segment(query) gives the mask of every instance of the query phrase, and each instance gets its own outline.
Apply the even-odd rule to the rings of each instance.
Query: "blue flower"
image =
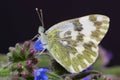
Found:
[[[82,71],[83,73],[88,71],[91,70],[92,70],[92,66],[89,67]],[[84,77],[82,80],[91,80],[91,76],[87,75],[89,76]]]
[[[40,68],[40,69],[34,71],[34,80],[48,80],[48,75],[47,77],[46,72],[50,71],[49,70],[44,68]]]
[[[44,49],[43,46],[43,45],[39,39],[35,41],[34,48],[36,51],[42,51]]]
[[[100,46],[99,49],[100,56],[102,59],[101,58],[102,62],[102,66],[105,67],[108,65],[113,57],[113,56],[112,52],[109,51]]]
[[[91,80],[91,77],[90,76],[86,76],[86,77],[81,80]]]

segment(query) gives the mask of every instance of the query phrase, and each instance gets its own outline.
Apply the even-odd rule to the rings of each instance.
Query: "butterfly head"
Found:
[[[40,34],[44,33],[44,29],[41,25],[39,28],[39,32],[38,30],[39,34]]]

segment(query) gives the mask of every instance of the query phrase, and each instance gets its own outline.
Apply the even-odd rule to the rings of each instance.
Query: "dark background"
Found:
[[[37,34],[38,28],[41,23],[40,23],[37,15],[35,9],[36,7],[43,10],[44,20],[46,30],[47,29],[54,24],[55,24],[61,21],[73,18],[80,17],[85,15],[94,14],[92,13],[103,14],[109,16],[111,20],[109,30],[105,38],[102,40],[101,45],[105,48],[113,53],[114,57],[112,60],[110,65],[116,65],[120,64],[120,41],[120,18],[120,2],[116,0],[6,0],[2,1],[2,0],[0,2],[0,53],[7,53],[8,51],[9,46],[13,46],[18,42],[23,42],[30,39],[35,35]]]

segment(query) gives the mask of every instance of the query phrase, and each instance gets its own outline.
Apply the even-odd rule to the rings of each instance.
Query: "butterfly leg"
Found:
[[[45,48],[37,55],[39,56],[47,49]]]

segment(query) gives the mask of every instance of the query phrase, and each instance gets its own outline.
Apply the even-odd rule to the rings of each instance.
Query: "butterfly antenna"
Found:
[[[36,9],[35,9],[38,15],[40,21],[42,25],[43,28],[44,26],[43,16],[42,9],[40,9],[40,13],[37,7]],[[36,38],[37,38],[41,35],[39,34],[35,35],[32,39],[32,41]]]
[[[40,9],[41,19],[42,26],[44,27],[44,25],[43,14],[42,9]]]
[[[43,14],[42,9],[40,9],[40,13],[37,7],[36,10],[36,11],[38,15],[40,21],[43,27],[44,27]]]

